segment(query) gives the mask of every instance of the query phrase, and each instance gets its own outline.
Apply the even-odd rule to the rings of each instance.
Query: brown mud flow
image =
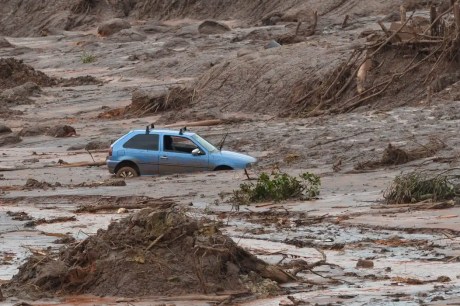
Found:
[[[61,1],[3,0],[0,9],[0,45],[0,262],[1,302],[14,304],[23,298],[35,304],[145,304],[173,301],[176,305],[242,303],[249,305],[355,304],[366,305],[455,303],[460,292],[459,257],[460,210],[458,186],[460,105],[459,42],[460,6],[450,1],[304,0],[245,1],[241,0],[93,0]],[[260,163],[247,173],[236,171],[209,172],[114,180],[104,163],[110,143],[129,131],[155,123],[155,127],[177,129],[186,126],[215,144],[227,137],[223,148],[256,156]],[[308,171],[321,177],[321,190],[311,202],[295,198],[284,201],[241,204],[231,198],[240,187],[260,177],[260,173],[288,173],[292,178]]]

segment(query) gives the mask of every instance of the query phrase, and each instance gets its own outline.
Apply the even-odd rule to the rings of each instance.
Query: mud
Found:
[[[287,20],[296,20],[307,12],[316,10],[330,22],[330,20],[341,23],[345,12],[353,16],[368,16],[372,14],[387,14],[393,11],[399,5],[399,1],[388,1],[384,3],[377,1],[369,1],[365,7],[358,5],[358,1],[347,3],[339,0],[313,1],[307,5],[299,0],[282,1],[278,0],[271,0],[261,4],[242,1],[216,0],[211,5],[201,0],[195,0],[187,3],[169,4],[158,1],[131,1],[119,0],[110,2],[81,0],[73,3],[51,0],[41,3],[37,3],[31,0],[24,1],[10,0],[2,7],[1,13],[6,17],[1,20],[2,34],[13,36],[47,35],[56,34],[64,30],[84,30],[115,17],[134,19],[144,19],[165,20],[182,18],[201,19],[237,19],[244,24],[260,24],[276,13],[282,16]],[[43,11],[45,6],[47,10]]]
[[[459,168],[459,91],[457,61],[449,52],[426,57],[439,47],[450,49],[452,36],[443,37],[442,42],[403,44],[392,39],[372,57],[366,79],[359,88],[354,74],[364,56],[364,46],[371,52],[388,38],[377,22],[382,19],[388,29],[393,21],[400,21],[400,1],[263,1],[180,1],[170,6],[160,1],[6,1],[0,7],[0,30],[13,47],[0,48],[2,62],[12,62],[21,76],[0,94],[22,92],[28,81],[40,88],[0,107],[1,122],[12,130],[1,137],[20,135],[21,142],[5,144],[0,150],[0,282],[7,283],[17,274],[37,286],[43,286],[49,295],[62,288],[61,295],[32,303],[65,305],[173,303],[177,305],[206,305],[226,302],[247,305],[338,304],[365,305],[457,303],[460,290],[458,274],[459,210],[457,201],[383,205],[383,192],[397,175],[415,170],[436,173]],[[114,182],[104,165],[108,145],[129,130],[151,125],[175,129],[186,126],[216,144],[227,134],[224,148],[253,155],[260,161],[248,174],[253,180],[262,172],[283,171],[296,176],[305,170],[322,176],[321,198],[313,201],[292,201],[241,206],[238,212],[228,198],[248,177],[241,171],[168,175]],[[225,238],[264,261],[297,276],[295,281],[281,285],[252,273],[229,277],[218,259],[205,267],[217,271],[202,283],[193,264],[194,254],[185,238]],[[128,231],[133,216],[148,217],[139,212],[172,206],[189,220],[183,224],[219,225],[218,231],[187,234],[173,242],[165,235],[149,249],[145,249],[159,237],[141,226],[137,232]],[[407,8],[417,8],[409,26],[426,27],[430,5],[424,1],[406,1]],[[132,26],[105,38],[97,34],[97,26],[118,17]],[[229,27],[221,34],[201,34],[198,27],[207,19]],[[55,138],[45,134],[50,126],[73,126],[72,137]],[[5,304],[31,302],[10,291]],[[148,297],[149,283],[157,284],[162,296]],[[237,292],[219,291],[226,276]],[[34,288],[19,282],[13,282],[33,296]],[[378,84],[395,78],[383,94]],[[75,291],[122,296],[75,295]],[[55,84],[40,84],[41,72]],[[128,276],[124,279],[108,266],[116,266]],[[191,88],[173,95],[168,94],[175,88]],[[282,42],[275,48],[264,49],[273,41]],[[38,187],[24,187],[30,177]],[[25,228],[27,222],[40,220],[39,224]],[[101,264],[93,256],[89,247],[94,247]],[[133,286],[143,280],[140,294]],[[211,250],[203,258],[219,257]],[[172,257],[172,270],[163,264]],[[87,251],[77,263],[76,253]],[[96,271],[112,278],[97,278]],[[176,260],[167,247],[180,255]],[[426,58],[417,68],[410,66]],[[370,90],[362,96],[356,93],[361,90]],[[153,279],[146,271],[155,271]],[[410,73],[399,75],[410,67]]]
[[[24,84],[28,82],[32,82],[40,86],[49,86],[56,85],[56,80],[48,76],[42,72],[36,70],[22,61],[14,58],[2,58],[0,61],[0,89],[4,90],[5,89],[16,87]]]

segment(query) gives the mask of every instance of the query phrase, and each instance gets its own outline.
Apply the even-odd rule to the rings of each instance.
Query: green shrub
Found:
[[[91,63],[96,61],[96,57],[94,55],[86,53],[85,51],[81,56],[81,59],[82,63],[86,64]]]
[[[234,190],[230,200],[235,203],[240,204],[246,204],[265,201],[273,201],[278,202],[283,200],[295,198],[303,200],[309,200],[318,196],[320,192],[321,181],[317,175],[308,172],[300,175],[299,178],[291,176],[285,173],[274,173],[270,175],[266,173],[262,173],[259,177],[256,183],[243,183],[238,190]]]
[[[450,181],[448,176],[442,175],[431,176],[422,172],[413,172],[408,174],[398,175],[384,193],[384,198],[388,204],[414,203],[429,199],[434,201],[447,200],[455,197],[456,193],[454,184]]]

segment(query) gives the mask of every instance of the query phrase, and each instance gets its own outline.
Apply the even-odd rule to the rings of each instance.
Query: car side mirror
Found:
[[[196,149],[192,150],[192,152],[191,152],[193,156],[197,156],[202,154],[202,153],[199,148],[194,148]]]

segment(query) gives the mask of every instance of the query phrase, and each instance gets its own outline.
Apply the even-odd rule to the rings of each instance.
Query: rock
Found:
[[[76,135],[76,131],[72,126],[66,125],[58,125],[51,128],[47,131],[46,135],[58,138],[65,137],[69,137],[74,136]]]
[[[40,161],[38,158],[30,158],[32,159],[27,159],[23,160],[23,163],[36,163]]]
[[[149,34],[154,34],[170,32],[171,30],[171,28],[166,26],[160,25],[146,25],[140,28],[146,33]]]
[[[10,42],[3,37],[0,37],[0,48],[10,48],[14,47]]]
[[[142,41],[146,40],[147,36],[141,33],[135,31],[131,29],[123,29],[117,33],[112,36],[111,35],[111,40],[113,40],[119,42],[127,42]]]
[[[86,150],[98,150],[109,149],[111,144],[110,141],[91,141],[83,148]]]
[[[117,211],[118,214],[122,214],[127,212],[127,209],[125,208],[119,208]]]
[[[190,38],[196,36],[200,34],[197,26],[195,25],[185,25],[181,27],[180,27],[178,31],[177,29],[176,36]]]
[[[42,127],[36,126],[38,127],[25,127],[17,134],[22,137],[32,136],[36,136],[45,134],[47,132],[47,128],[46,127]]]
[[[446,299],[442,296],[434,296],[431,300],[431,302],[437,301],[441,301]]]
[[[4,134],[11,133],[12,131],[11,129],[3,124],[0,124],[0,134]]]
[[[209,35],[216,34],[222,34],[231,30],[231,28],[225,24],[215,21],[211,20],[207,20],[203,22],[198,26],[198,30],[200,34],[205,34]]]
[[[182,38],[177,38],[177,37],[169,40],[164,43],[163,48],[165,49],[184,48],[189,46],[190,44],[188,41]]]
[[[356,265],[356,268],[363,268],[370,269],[374,267],[374,264],[372,260],[369,260],[359,259]]]
[[[393,22],[400,21],[400,13],[395,11],[396,12],[392,12],[385,16],[382,20],[384,22]]]
[[[451,282],[451,279],[447,276],[440,276],[437,278],[437,282]]]
[[[15,144],[20,142],[23,140],[17,135],[11,135],[0,137],[0,147],[3,146],[11,144]]]
[[[102,85],[103,81],[95,77],[90,75],[85,75],[87,76],[81,76],[75,77],[68,79],[61,79],[59,83],[62,87],[80,86],[83,85]]]
[[[51,187],[53,186],[49,183],[44,181],[43,182],[39,182],[38,180],[32,178],[28,178],[24,187],[31,188],[41,188],[45,189]]]
[[[249,49],[247,49],[243,48],[243,49],[238,50],[237,55],[237,57],[242,57],[249,54],[253,53],[254,52]]]
[[[271,40],[265,47],[265,49],[268,49],[281,47],[281,45],[277,42],[275,40]]]
[[[82,144],[77,144],[72,146],[71,146],[66,150],[68,151],[72,151],[81,150],[85,149],[86,145]]]
[[[16,105],[28,104],[33,101],[27,98],[33,96],[37,96],[41,91],[40,87],[36,83],[32,82],[25,82],[27,83],[8,89],[4,90],[0,95],[1,98],[8,103]]]
[[[110,36],[116,33],[122,31],[120,30],[131,28],[131,26],[129,22],[121,19],[116,18],[103,23],[98,27],[97,31],[99,35],[104,36]]]

